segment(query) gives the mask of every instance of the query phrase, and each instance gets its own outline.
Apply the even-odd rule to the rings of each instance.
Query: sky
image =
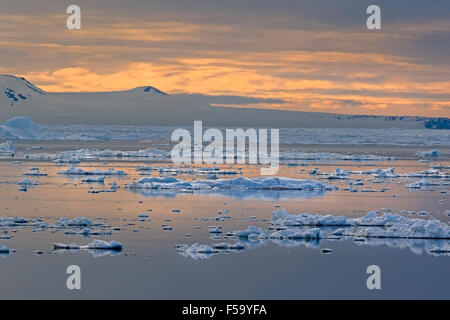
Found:
[[[176,0],[78,1],[44,0],[34,1],[14,0],[0,0],[0,74],[11,74],[23,76],[39,87],[50,92],[76,92],[125,90],[141,86],[151,85],[168,93],[188,93],[212,96],[229,95],[253,98],[264,98],[263,102],[244,106],[250,107],[352,114],[450,116],[450,0],[395,0],[383,1],[369,0]],[[66,9],[71,3],[81,7],[81,30],[67,30],[66,25]],[[366,26],[367,6],[375,4],[381,7],[381,30],[369,30]]]

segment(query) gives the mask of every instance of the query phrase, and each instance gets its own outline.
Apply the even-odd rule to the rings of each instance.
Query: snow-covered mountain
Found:
[[[169,95],[151,86],[140,87],[126,91],[86,93],[48,93],[40,89],[23,78],[3,74],[0,78],[0,123],[16,116],[28,116],[38,123],[49,124],[91,124],[158,125],[181,126],[192,125],[194,120],[202,120],[205,126],[241,127],[293,127],[316,128],[409,128],[450,129],[450,118],[432,118],[420,117],[345,115],[309,112],[283,111],[265,109],[233,108],[210,106],[205,96],[182,94]]]
[[[6,104],[6,105],[13,106],[20,103],[32,98],[47,95],[44,91],[38,88],[24,78],[7,75],[2,75],[0,78],[0,89],[3,94],[0,95],[0,103],[2,106]]]

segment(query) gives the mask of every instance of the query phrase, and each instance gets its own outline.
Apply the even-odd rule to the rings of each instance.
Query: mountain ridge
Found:
[[[220,99],[212,106],[208,96],[184,94],[168,94],[152,86],[143,86],[121,91],[75,93],[77,92],[57,93],[47,92],[39,88],[24,78],[11,75],[0,75],[0,123],[13,117],[25,115],[40,123],[49,124],[65,123],[78,124],[93,124],[162,125],[174,126],[181,125],[192,125],[194,120],[203,120],[207,126],[286,127],[323,128],[375,128],[450,129],[450,118],[434,118],[415,116],[386,116],[352,115],[312,112],[248,108],[243,107],[233,108],[220,106]]]

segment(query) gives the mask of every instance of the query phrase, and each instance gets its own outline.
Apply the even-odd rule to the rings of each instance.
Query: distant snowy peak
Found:
[[[131,90],[128,92],[137,93],[148,95],[150,96],[161,95],[165,96],[168,95],[168,94],[152,86],[141,86],[143,87],[138,87]]]
[[[38,96],[47,95],[47,93],[34,85],[22,77],[18,77],[10,75],[0,75],[0,101],[4,101],[11,106],[13,106],[18,103],[24,101],[33,96]]]

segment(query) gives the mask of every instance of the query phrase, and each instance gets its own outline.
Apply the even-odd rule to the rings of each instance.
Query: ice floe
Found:
[[[407,188],[414,189],[419,189],[428,186],[446,186],[450,185],[450,173],[443,169],[431,168],[417,172],[401,173],[396,173],[394,168],[389,168],[385,169],[379,168],[358,171],[338,168],[336,168],[335,172],[321,172],[316,168],[309,171],[309,175],[321,177],[321,179],[334,180],[349,180],[349,188],[344,189],[352,192],[356,192],[359,190],[353,187],[364,184],[363,182],[357,179],[356,181],[350,180],[352,175],[369,175],[377,180],[366,180],[373,183],[384,183],[387,179],[408,178],[416,178],[414,179],[427,178],[419,181],[414,181],[406,184]],[[366,188],[359,191],[363,192],[376,192],[378,191],[370,188]],[[384,188],[380,191],[386,191]]]
[[[29,171],[24,173],[25,176],[38,176],[36,177],[43,176],[48,176],[48,174],[46,173],[40,172],[40,169],[38,168],[30,168]]]
[[[74,243],[69,244],[65,244],[55,243],[54,245],[54,249],[57,250],[79,250],[80,248],[80,246]]]
[[[445,186],[450,186],[450,181],[434,181],[426,179],[422,179],[422,180],[407,184],[407,188],[415,189],[419,189],[423,187],[434,186],[440,186],[438,187]]]
[[[147,213],[143,212],[139,214],[138,217],[139,218],[148,218],[149,215]]]
[[[231,179],[203,180],[186,181],[171,177],[146,177],[125,186],[129,189],[169,189],[192,190],[213,190],[217,189],[248,190],[279,190],[277,191],[292,190],[312,191],[316,190],[325,191],[335,190],[337,188],[321,182],[313,180],[307,180],[279,177],[270,177],[250,178],[242,177]]]
[[[82,182],[91,183],[98,183],[103,184],[105,179],[105,177],[103,176],[99,177],[91,177],[84,179],[82,179]]]
[[[291,240],[302,239],[320,239],[321,237],[321,233],[319,228],[311,228],[307,230],[294,230],[292,229],[280,230],[270,234],[269,238],[272,239],[281,239],[279,240],[287,239]]]
[[[87,245],[88,250],[89,249],[104,250],[114,250],[121,251],[123,248],[122,244],[119,242],[113,240],[109,242],[107,241],[96,239],[95,240]]]
[[[449,130],[407,129],[386,128],[382,129],[370,129],[360,128],[357,130],[350,128],[280,128],[280,144],[333,144],[337,145],[341,144],[354,145],[382,145],[425,146],[436,147],[449,145],[448,141],[450,136]],[[176,128],[164,126],[137,126],[115,125],[79,125],[63,124],[47,125],[41,124],[42,134],[39,139],[46,140],[70,140],[83,141],[136,140],[159,139],[169,141],[172,133]],[[185,129],[193,129],[186,126]]]
[[[434,219],[426,219],[406,217],[398,214],[385,213],[380,215],[378,211],[372,211],[360,218],[348,218],[344,216],[321,215],[317,215],[306,213],[305,214],[293,215],[284,210],[273,211],[272,217],[272,221],[275,225],[289,228],[293,227],[310,226],[318,227],[327,226],[354,227],[344,230],[343,235],[349,236],[371,238],[388,238],[431,239],[450,239],[450,227],[447,223]]]
[[[146,171],[144,172],[155,170],[157,169],[151,166],[145,165],[141,165],[136,167],[136,171]]]
[[[439,247],[440,246],[436,246],[430,249],[428,249],[428,253],[429,252],[435,255],[450,255],[450,244],[447,243],[446,245]]]
[[[21,217],[13,217],[3,216],[1,217],[0,218],[0,226],[9,226],[7,227],[21,226],[25,225],[29,223],[25,218]]]
[[[355,245],[384,245],[395,248],[410,248],[415,254],[450,255],[450,228],[448,224],[432,218],[431,219],[411,218],[396,214],[387,213],[381,214],[377,211],[372,211],[360,218],[350,218],[343,216],[336,216],[304,213],[295,215],[283,210],[273,211],[269,226],[266,230],[255,226],[249,226],[244,230],[237,230],[225,233],[223,239],[236,239],[235,245],[241,250],[256,248],[266,245],[270,241],[281,246],[294,247],[303,245],[309,248],[320,249],[320,243],[324,240],[333,241],[352,240]],[[209,245],[202,244],[184,245],[176,246],[179,254],[195,259],[207,259],[218,253],[225,252],[233,248],[231,244],[220,242]],[[332,249],[322,248],[320,253],[332,253]]]
[[[194,172],[197,174],[202,175],[237,175],[239,172],[235,170],[226,170],[215,167],[211,168],[204,168],[198,169]]]
[[[68,169],[59,171],[58,174],[63,175],[87,175],[108,176],[125,176],[128,174],[125,172],[120,170],[116,170],[112,168],[110,168],[107,170],[84,170],[78,167],[74,166],[70,166]]]
[[[113,240],[108,242],[103,240],[95,239],[92,242],[85,246],[81,246],[75,243],[67,244],[56,243],[53,245],[55,252],[76,252],[79,250],[86,250],[90,253],[95,257],[99,257],[107,255],[115,256],[121,253],[123,249],[123,245],[119,242]]]
[[[57,232],[61,232],[70,237],[73,235],[80,235],[86,238],[93,236],[111,236],[122,229],[118,227],[113,227],[105,224],[106,220],[104,218],[92,220],[85,217],[62,217],[53,222],[45,221],[40,218],[26,219],[22,217],[14,217],[2,216],[0,219],[0,229],[6,237],[9,229],[15,234],[19,228],[28,228],[33,232],[39,232],[48,231],[52,233]],[[95,239],[89,244],[84,246],[80,246],[73,243],[69,244],[64,244],[56,243],[54,246],[55,250],[74,250],[85,249],[95,256],[101,256],[107,254],[114,255],[122,250],[122,243],[115,241],[107,241]],[[108,251],[102,253],[98,251]]]
[[[163,150],[155,148],[149,148],[144,150],[132,151],[110,150],[111,149],[101,150],[80,149],[71,151],[66,151],[58,153],[28,153],[23,156],[27,159],[52,161],[59,164],[78,164],[84,161],[97,161],[123,158],[132,159],[139,159],[144,158],[154,160],[163,160],[169,158],[169,154]]]
[[[98,150],[80,149],[78,150],[61,152],[54,157],[54,161],[60,163],[77,163],[81,161],[85,161],[98,160],[112,158],[144,158],[161,159],[165,159],[169,157],[169,154],[165,151],[160,149],[154,148],[145,149],[136,151],[130,151],[112,150],[108,149],[104,150]]]
[[[162,175],[171,175],[186,174],[195,175],[208,176],[213,177],[217,175],[236,175],[242,173],[239,171],[233,170],[221,169],[216,167],[208,168],[185,168],[169,167],[171,166],[165,167],[161,167],[141,166],[136,167],[136,171],[138,171],[140,175],[147,175],[151,172],[148,171],[158,171]]]
[[[239,252],[245,249],[245,246],[241,243],[237,242],[232,244],[228,243],[218,243],[211,246],[195,243],[191,245],[184,244],[180,245],[176,245],[177,252],[185,257],[189,257],[196,260],[201,259],[207,259],[211,257],[216,254],[222,253],[235,252]]]
[[[440,170],[444,169],[449,170],[450,168],[450,166],[449,165],[439,164],[435,164],[437,165],[433,165],[429,168],[435,169],[439,169]]]
[[[279,159],[290,160],[325,160],[364,161],[394,161],[397,159],[394,157],[373,155],[369,154],[354,154],[350,153],[344,154],[329,152],[304,152],[293,150],[294,151],[282,152]]]
[[[233,234],[237,237],[241,239],[258,238],[267,238],[268,234],[267,231],[265,231],[260,228],[254,226],[250,226],[245,230],[239,230],[232,233]]]
[[[8,247],[0,243],[0,253],[4,253],[8,254],[10,251]]]
[[[388,168],[386,169],[378,168],[362,171],[344,169],[340,168],[336,168],[334,172],[321,172],[316,168],[309,171],[310,176],[311,175],[323,176],[326,179],[334,180],[332,179],[343,179],[345,180],[350,178],[350,175],[370,175],[376,178],[397,178],[401,176],[394,172],[395,168]]]
[[[208,232],[211,234],[221,234],[222,232],[222,227],[220,226],[209,226],[208,228]]]
[[[411,172],[404,175],[402,175],[406,177],[417,178],[426,178],[445,179],[450,179],[450,174],[447,172],[441,171],[438,169],[433,168],[429,168],[429,169],[418,172]]]
[[[39,184],[39,182],[34,180],[26,179],[24,179],[16,183],[19,185],[24,186],[35,186]]]
[[[420,151],[415,154],[419,157],[435,157],[442,156],[443,154],[441,151],[437,150],[430,150],[426,151]]]
[[[61,217],[63,218],[59,218],[59,219],[56,223],[57,226],[74,227],[83,227],[96,226],[103,225],[103,223],[95,222],[85,217],[77,217],[71,218]]]
[[[9,140],[5,142],[0,144],[0,155],[14,156],[12,155],[14,155],[16,151],[13,145],[12,141]]]

